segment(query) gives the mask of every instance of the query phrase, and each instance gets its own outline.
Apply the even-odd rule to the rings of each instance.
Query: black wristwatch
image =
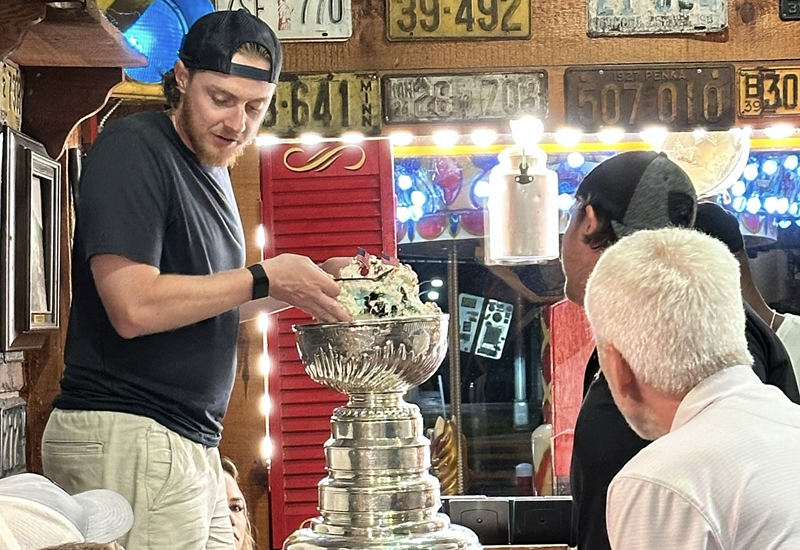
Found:
[[[258,299],[266,297],[269,295],[269,280],[263,266],[259,263],[248,266],[247,268],[250,272],[253,278],[252,299]]]

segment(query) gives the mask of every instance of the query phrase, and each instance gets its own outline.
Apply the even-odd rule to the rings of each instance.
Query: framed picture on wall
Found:
[[[2,351],[14,351],[42,347],[48,331],[59,327],[61,177],[60,164],[48,157],[43,145],[3,125],[0,135],[2,197],[2,243],[0,250],[3,271],[2,296]]]

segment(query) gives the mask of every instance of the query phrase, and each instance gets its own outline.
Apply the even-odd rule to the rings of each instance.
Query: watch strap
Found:
[[[247,267],[248,271],[252,274],[253,280],[252,295],[252,299],[258,299],[266,297],[269,295],[269,279],[263,267],[260,263],[256,263]]]

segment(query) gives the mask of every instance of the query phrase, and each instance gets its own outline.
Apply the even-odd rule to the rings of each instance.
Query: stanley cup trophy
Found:
[[[324,445],[328,476],[319,483],[319,517],[313,519],[310,527],[295,531],[284,543],[283,550],[350,550],[383,549],[401,550],[424,549],[449,550],[480,549],[481,545],[473,531],[451,523],[448,517],[438,512],[441,504],[438,480],[430,472],[430,443],[423,435],[422,418],[418,407],[402,400],[406,391],[424,382],[436,371],[446,354],[448,315],[437,315],[296,326],[297,345],[307,373],[316,382],[349,396],[348,404],[335,409],[332,419],[332,436]]]

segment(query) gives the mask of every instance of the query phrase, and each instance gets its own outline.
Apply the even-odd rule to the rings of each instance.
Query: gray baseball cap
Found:
[[[586,176],[577,189],[576,196],[601,209],[609,218],[618,239],[642,229],[657,229],[670,226],[691,227],[694,222],[696,203],[696,190],[686,172],[664,154],[651,151],[632,151],[619,154],[601,163]]]

